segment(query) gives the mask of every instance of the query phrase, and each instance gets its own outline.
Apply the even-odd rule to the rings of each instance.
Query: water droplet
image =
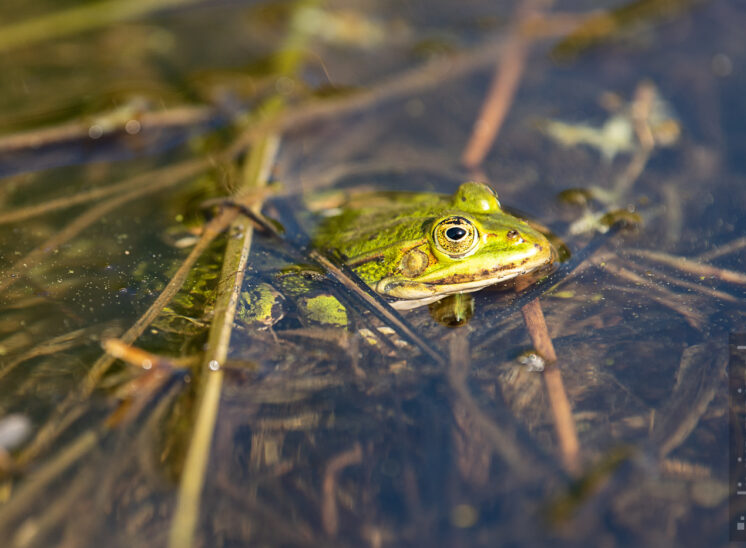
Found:
[[[152,361],[148,359],[143,359],[142,363],[141,364],[142,368],[146,370],[150,370],[152,367]]]
[[[125,130],[128,134],[133,135],[138,134],[141,130],[141,124],[138,120],[134,119],[129,119],[125,124]]]
[[[0,449],[5,450],[10,450],[20,445],[28,436],[31,432],[32,427],[30,419],[27,416],[19,414],[11,414],[0,419]]]
[[[213,371],[217,371],[220,369],[220,365],[217,360],[211,360],[208,365],[209,369]]]
[[[537,353],[533,351],[529,351],[522,354],[518,357],[518,362],[522,365],[526,366],[527,371],[532,372],[540,372],[544,371],[546,363],[542,356]]]
[[[96,139],[100,138],[103,134],[103,128],[99,125],[91,125],[88,131],[88,134],[91,139]]]

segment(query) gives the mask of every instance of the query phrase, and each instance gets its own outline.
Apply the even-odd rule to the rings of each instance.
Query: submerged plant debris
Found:
[[[0,6],[0,439],[0,535],[4,546],[399,546],[586,545],[725,546],[729,537],[727,335],[746,331],[746,201],[745,174],[743,10],[728,0],[599,2],[476,1],[379,2],[131,0],[127,2],[26,0]],[[382,191],[452,194],[467,179],[488,182],[505,206],[551,237],[562,261],[557,271],[398,312],[360,282],[339,257],[309,245],[308,218],[334,212],[340,195],[383,196]]]

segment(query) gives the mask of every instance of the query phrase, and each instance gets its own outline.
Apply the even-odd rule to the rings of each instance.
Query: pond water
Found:
[[[0,535],[4,546],[489,546],[497,545],[716,546],[737,538],[740,507],[728,454],[737,462],[743,404],[729,402],[729,335],[746,332],[746,107],[742,98],[746,83],[746,13],[734,1],[429,1],[279,2],[172,0],[90,1],[6,0],[0,8],[0,425]],[[367,208],[390,191],[452,195],[465,180],[487,182],[503,204],[551,236],[562,259],[551,278],[498,284],[465,297],[394,313],[347,270],[333,274],[344,258],[308,245],[309,217],[365,192]],[[313,317],[315,297],[335,298],[338,325]],[[398,215],[393,207],[372,219],[387,228]],[[247,298],[263,291],[276,299],[265,309]]]

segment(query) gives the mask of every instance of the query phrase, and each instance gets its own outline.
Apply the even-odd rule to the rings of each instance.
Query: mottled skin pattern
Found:
[[[476,290],[535,270],[551,263],[556,255],[548,240],[524,221],[503,211],[493,191],[485,184],[469,182],[461,185],[453,196],[425,193],[374,193],[353,195],[324,219],[314,235],[314,245],[319,249],[339,254],[360,277],[377,292],[409,303],[400,304],[398,308],[409,308],[430,302],[449,294]],[[447,253],[435,240],[436,227],[449,218],[464,219],[476,229],[474,244],[468,251],[460,256]]]

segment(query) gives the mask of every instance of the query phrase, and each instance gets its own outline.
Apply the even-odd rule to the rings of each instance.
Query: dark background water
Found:
[[[304,327],[291,311],[272,333],[235,324],[194,534],[196,546],[330,546],[632,545],[723,546],[728,540],[728,335],[744,327],[745,146],[743,10],[738,2],[561,2],[533,5],[548,21],[573,18],[566,31],[532,41],[520,83],[500,133],[476,174],[460,162],[502,48],[518,27],[516,2],[344,2],[317,6],[329,19],[307,40],[304,66],[294,78],[279,76],[273,63],[300,7],[287,2],[186,2],[110,23],[82,26],[62,36],[63,23],[55,22],[32,43],[0,43],[0,284],[14,279],[0,294],[0,445],[11,450],[2,460],[0,535],[11,546],[166,546],[184,481],[184,459],[199,416],[199,369],[179,370],[162,383],[147,381],[127,400],[143,407],[124,421],[113,418],[127,383],[142,377],[141,370],[117,362],[86,396],[77,398],[106,337],[121,335],[151,304],[190,251],[189,238],[210,214],[202,202],[228,194],[239,162],[222,161],[218,153],[240,137],[263,98],[280,92],[290,113],[272,175],[285,198],[335,188],[453,192],[464,179],[487,179],[505,203],[551,228],[576,255],[593,237],[571,227],[580,217],[632,209],[643,221],[637,228],[608,236],[601,249],[541,301],[578,434],[580,466],[574,473],[565,468],[543,375],[530,371],[516,359],[532,346],[520,312],[507,312],[514,293],[489,289],[474,295],[475,314],[464,328],[450,329],[436,322],[426,307],[404,314],[417,333],[445,359],[440,364],[398,341],[370,346],[358,333],[381,324],[350,302],[350,331]],[[617,184],[637,156],[628,150],[607,159],[590,145],[565,147],[541,130],[549,119],[598,128],[628,105],[645,81],[653,85],[681,135],[671,147],[656,147],[628,189]],[[134,345],[160,355],[195,358],[203,350],[226,240],[219,237],[193,269],[185,289]],[[10,223],[3,217],[26,207],[143,177],[153,186],[184,163],[197,159],[206,163],[174,184],[115,206],[59,245],[47,243],[118,193]],[[6,1],[0,9],[0,36],[16,24],[96,2],[34,2]],[[612,15],[616,28],[591,45],[571,34],[592,9]],[[252,247],[249,275],[259,275],[279,262],[277,242],[258,234]],[[17,446],[3,441],[9,415],[28,419],[24,440]],[[603,189],[585,206],[567,204],[558,194],[575,189]],[[453,66],[425,76],[422,67],[450,60]],[[417,72],[420,84],[397,92],[396,85]],[[302,114],[325,107],[313,119]]]

